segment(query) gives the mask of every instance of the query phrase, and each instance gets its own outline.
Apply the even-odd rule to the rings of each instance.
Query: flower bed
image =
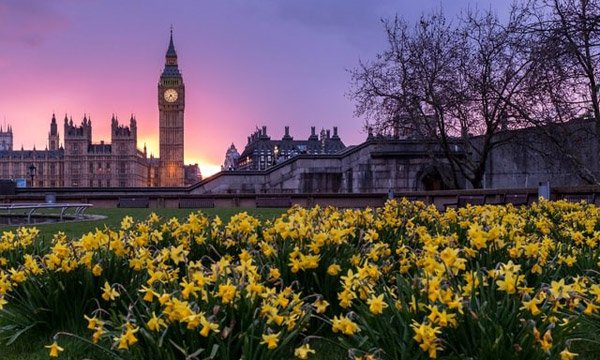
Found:
[[[544,202],[529,207],[495,206],[468,207],[443,213],[419,203],[390,201],[381,209],[351,210],[293,208],[275,220],[261,222],[246,213],[235,214],[228,223],[192,212],[185,222],[159,219],[155,214],[140,222],[124,217],[120,229],[100,229],[73,240],[57,233],[49,245],[39,243],[36,228],[21,228],[14,232],[4,232],[0,240],[0,334],[16,338],[36,328],[55,335],[48,348],[51,356],[61,356],[61,336],[76,337],[114,358],[206,358],[274,359],[318,356],[313,345],[316,340],[342,347],[352,358],[520,358],[575,357],[575,347],[593,352],[598,341],[600,294],[598,241],[600,237],[599,209],[593,205]]]

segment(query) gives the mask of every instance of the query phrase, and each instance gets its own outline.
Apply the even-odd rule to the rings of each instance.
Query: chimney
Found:
[[[266,126],[262,126],[262,135],[265,136],[267,135],[267,128]]]
[[[333,129],[333,137],[338,137],[338,130],[337,126],[334,126]]]
[[[331,138],[330,137],[330,130],[328,129],[327,131],[326,129],[327,139]]]
[[[314,126],[311,126],[311,136],[316,136],[316,131]]]
[[[285,137],[289,137],[289,126],[285,126]]]

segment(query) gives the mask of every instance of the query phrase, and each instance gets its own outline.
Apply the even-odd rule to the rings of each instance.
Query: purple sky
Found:
[[[308,137],[311,124],[319,129],[337,126],[346,145],[357,144],[364,140],[363,119],[353,117],[353,104],[346,98],[350,77],[346,70],[356,67],[359,59],[368,60],[385,47],[385,36],[379,19],[392,17],[397,13],[409,19],[417,19],[420,14],[442,6],[448,14],[454,15],[468,6],[490,7],[491,0],[414,1],[368,0],[225,0],[215,1],[193,0],[162,1],[154,0],[0,0],[0,77],[3,83],[0,93],[0,123],[13,125],[15,148],[45,148],[51,115],[55,111],[60,120],[59,130],[62,139],[62,119],[67,112],[78,124],[85,113],[92,116],[94,142],[110,141],[110,118],[113,113],[126,123],[132,113],[138,118],[138,147],[146,143],[149,150],[158,156],[158,132],[157,83],[164,61],[170,25],[174,25],[174,40],[186,86],[185,155],[187,163],[200,163],[204,175],[214,173],[223,160],[226,149],[233,141],[241,153],[246,143],[246,137],[258,126],[267,125],[270,136],[280,138],[286,125],[290,126],[291,135],[299,139]],[[502,9],[507,5],[491,5]]]

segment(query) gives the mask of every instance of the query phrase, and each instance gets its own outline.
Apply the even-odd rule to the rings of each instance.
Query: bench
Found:
[[[462,196],[458,195],[455,203],[448,203],[444,204],[444,208],[446,209],[451,208],[460,208],[465,207],[468,205],[484,205],[485,203],[485,195],[478,195]]]
[[[119,198],[118,203],[118,207],[121,208],[148,208],[149,206],[149,198],[145,197],[137,197],[135,198]]]
[[[184,199],[180,199],[179,202],[179,208],[215,208],[214,199],[210,198],[192,198],[186,199],[188,198]]]
[[[59,220],[62,221],[68,216],[75,219],[81,219],[85,218],[84,211],[94,205],[87,203],[14,203],[12,204],[0,205],[0,211],[6,211],[9,216],[14,214],[15,212],[24,211],[27,218],[27,224],[31,223],[31,219],[35,212],[40,209],[55,209],[61,211],[58,215]],[[74,210],[71,215],[66,214],[68,210]]]
[[[475,195],[473,196],[458,196],[457,201],[457,206],[460,207],[465,207],[468,205],[484,205],[485,201],[485,196],[483,195]]]
[[[256,208],[287,208],[291,207],[291,197],[256,197]]]
[[[564,196],[563,194],[563,199],[569,202],[578,203],[582,201],[586,202],[589,204],[594,204],[595,202],[595,194],[565,194]]]
[[[511,204],[516,206],[527,205],[528,205],[528,195],[526,194],[506,194],[504,197],[504,204]]]

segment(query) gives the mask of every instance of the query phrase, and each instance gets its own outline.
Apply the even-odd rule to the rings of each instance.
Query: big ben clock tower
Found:
[[[159,164],[160,186],[172,187],[173,186],[183,186],[184,182],[184,119],[185,97],[185,89],[181,73],[178,68],[177,56],[173,42],[173,33],[171,28],[170,41],[166,55],[165,65],[158,84],[159,130],[160,163]]]

